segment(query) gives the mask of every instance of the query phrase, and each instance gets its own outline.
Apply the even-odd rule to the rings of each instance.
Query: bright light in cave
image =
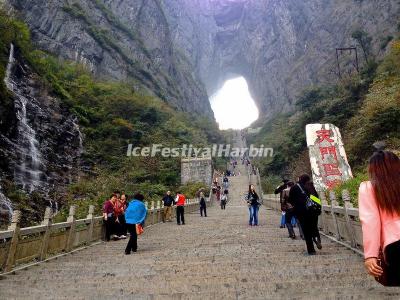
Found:
[[[244,77],[239,77],[226,81],[220,90],[210,97],[210,101],[216,120],[219,124],[220,129],[242,129],[248,127],[253,122],[258,119],[259,113],[254,101],[250,95],[247,82]]]

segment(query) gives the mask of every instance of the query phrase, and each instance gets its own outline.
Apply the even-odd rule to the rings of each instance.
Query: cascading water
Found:
[[[83,136],[80,130],[80,128],[78,123],[78,119],[76,117],[73,122],[74,129],[78,134],[79,147],[78,150],[78,157],[80,157],[83,151]]]
[[[15,167],[14,174],[14,178],[15,182],[21,185],[25,191],[30,193],[36,188],[42,185],[43,181],[42,178],[44,166],[42,162],[42,158],[39,149],[39,143],[37,139],[35,130],[29,125],[27,117],[27,109],[28,99],[23,95],[23,91],[19,89],[18,85],[12,80],[12,69],[15,63],[14,50],[14,45],[10,44],[10,54],[5,77],[4,80],[7,87],[14,95],[18,102],[16,102],[16,107],[20,106],[17,113],[18,123],[18,141],[16,146],[21,150],[21,156],[18,163]]]
[[[4,195],[0,185],[0,225],[5,224],[10,222],[12,217],[13,212],[13,208],[10,200]]]
[[[1,184],[0,186],[0,225],[5,224],[3,223],[8,223],[11,219],[13,212],[11,201],[3,194]],[[9,62],[7,66],[6,72],[4,80],[6,85],[8,89],[12,89],[13,88],[12,83],[9,79],[10,77],[12,66],[14,62],[14,48],[13,44],[11,44],[10,51],[10,55]]]
[[[15,61],[14,54],[14,46],[11,42],[10,47],[10,51],[8,64],[6,70],[4,81],[8,89],[12,91],[13,89],[13,84],[11,80],[10,81],[12,68],[13,66]]]

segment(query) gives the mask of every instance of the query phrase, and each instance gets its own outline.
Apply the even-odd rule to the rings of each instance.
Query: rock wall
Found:
[[[373,38],[374,54],[379,55],[383,53],[380,48],[381,40],[390,35],[395,35],[400,14],[400,2],[393,0],[384,1],[366,0],[257,0],[165,0],[165,6],[169,8],[174,31],[175,43],[181,47],[193,63],[209,94],[213,93],[229,78],[236,75],[242,75],[247,79],[250,90],[261,112],[262,118],[267,118],[278,112],[292,110],[296,94],[309,85],[337,80],[336,71],[335,48],[355,45],[355,41],[350,36],[355,29],[365,30]],[[360,65],[364,62],[360,54]]]
[[[118,1],[86,0],[78,1],[56,0],[52,1],[42,0],[35,1],[25,0],[9,0],[8,3],[21,15],[31,28],[34,41],[42,48],[64,58],[81,62],[100,78],[105,78],[117,80],[129,80],[139,90],[143,89],[148,93],[154,94],[179,109],[213,118],[213,114],[208,101],[206,90],[195,72],[190,62],[173,43],[171,28],[166,17],[162,4],[159,0],[141,1]]]
[[[181,184],[185,184],[189,182],[200,182],[204,183],[209,186],[211,185],[212,181],[212,162],[211,158],[181,158]]]
[[[79,175],[80,157],[83,151],[83,139],[76,119],[60,101],[49,94],[44,84],[23,60],[19,55],[19,51],[10,44],[10,58],[5,79],[6,84],[14,103],[14,111],[9,113],[15,117],[15,123],[9,124],[9,130],[1,130],[0,135],[0,175],[3,182],[13,182],[19,187],[31,194],[26,209],[30,209],[32,214],[39,216],[42,214],[43,204],[56,206],[56,201],[62,197],[66,185]],[[35,200],[32,192],[36,192],[41,195]],[[39,203],[38,199],[46,201],[48,203]]]
[[[356,29],[363,29],[373,37],[374,52],[379,55],[380,40],[395,33],[400,13],[400,5],[398,0],[379,1],[375,0],[158,0],[56,0],[52,1],[8,0],[30,25],[34,39],[41,47],[63,57],[83,62],[97,74],[117,79],[135,78],[137,84],[156,94],[180,109],[205,115],[212,116],[207,94],[211,95],[222,85],[225,80],[238,75],[244,76],[263,116],[268,117],[278,112],[292,109],[295,95],[307,85],[336,79],[335,48],[355,45],[350,34]]]

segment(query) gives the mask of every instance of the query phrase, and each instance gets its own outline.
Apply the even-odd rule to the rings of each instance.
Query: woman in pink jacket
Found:
[[[388,285],[395,286],[400,286],[400,159],[393,153],[389,151],[377,151],[371,157],[369,163],[368,170],[370,181],[361,183],[359,190],[359,213],[362,224],[365,264],[369,274],[375,277],[381,276],[383,271],[378,262],[379,253],[381,249],[389,269],[387,269]]]

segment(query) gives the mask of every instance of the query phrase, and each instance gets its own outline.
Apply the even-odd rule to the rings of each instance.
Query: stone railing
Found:
[[[87,217],[78,221],[75,217],[75,206],[70,206],[69,215],[66,222],[56,223],[52,224],[52,215],[50,207],[46,208],[44,219],[40,225],[24,228],[20,228],[20,211],[16,210],[13,215],[11,224],[6,231],[0,231],[0,268],[3,273],[11,272],[16,266],[43,261],[61,253],[68,253],[79,248],[93,244],[103,239],[104,235],[103,221],[102,216],[94,216],[94,206],[90,206]],[[145,223],[145,227],[162,222],[162,213],[163,207],[160,202],[148,202],[149,208]],[[199,210],[199,199],[187,199],[185,207],[185,213],[190,213]],[[212,205],[212,193],[210,189],[210,195],[207,200]],[[176,207],[172,207],[174,216]]]
[[[342,195],[344,202],[344,206],[339,206],[337,202],[335,193],[332,190],[329,195],[330,201],[329,205],[324,197],[321,193],[322,210],[318,224],[321,232],[335,241],[342,244],[360,254],[362,254],[362,248],[363,244],[361,224],[358,218],[359,214],[358,209],[353,207],[350,201],[350,196],[347,190],[343,190]],[[279,195],[268,194],[264,196],[264,205],[275,210],[280,211],[281,207],[280,206]]]

